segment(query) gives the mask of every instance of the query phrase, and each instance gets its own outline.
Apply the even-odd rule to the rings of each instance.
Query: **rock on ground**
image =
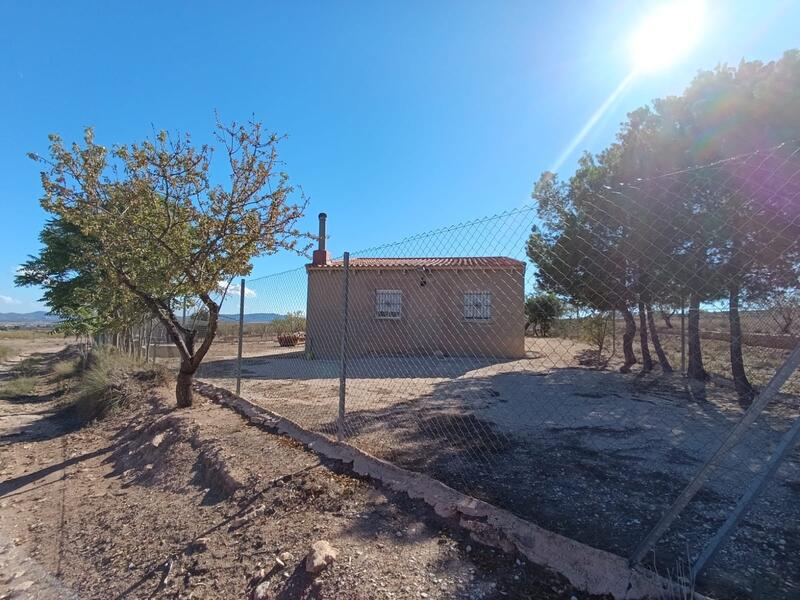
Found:
[[[312,574],[318,574],[330,564],[334,562],[338,555],[338,550],[331,545],[327,540],[320,540],[312,544],[310,553],[306,556],[306,571]]]

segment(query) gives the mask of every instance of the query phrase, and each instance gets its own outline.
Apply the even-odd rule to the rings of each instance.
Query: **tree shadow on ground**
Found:
[[[454,378],[471,371],[518,361],[532,360],[531,356],[524,359],[511,359],[484,357],[386,356],[384,357],[348,357],[347,368],[350,377],[362,379]],[[277,354],[243,358],[242,365],[243,377],[250,379],[287,379],[298,380],[321,379],[338,379],[340,364],[339,359],[307,359],[301,354]],[[200,372],[202,377],[234,377],[237,369],[237,362],[235,358],[212,359],[204,363]]]
[[[51,474],[84,461],[104,454],[110,451],[111,446],[73,457],[57,463],[54,463],[36,471],[0,482],[0,498],[7,496],[13,496],[15,492],[21,488],[44,478]]]
[[[15,412],[13,416],[20,416],[43,417],[15,427],[6,427],[0,435],[0,444],[13,443],[26,443],[44,441],[57,438],[80,429],[87,423],[87,419],[80,417],[71,406],[56,407],[51,410],[38,410],[34,408],[53,400],[63,395],[63,389],[52,393],[40,395],[21,396],[4,400],[7,404],[22,408],[30,406],[31,410],[24,412]]]
[[[742,412],[727,390],[704,384],[705,395],[689,394],[681,377],[652,375],[643,377],[586,369],[555,369],[547,375],[511,372],[437,382],[431,393],[393,403],[381,396],[378,407],[361,398],[355,408],[349,405],[344,426],[349,442],[381,458],[429,475],[457,489],[508,510],[545,528],[627,557],[722,440]],[[762,419],[750,442],[720,468],[733,483],[707,486],[698,494],[673,531],[659,547],[659,568],[670,568],[690,547],[699,551],[712,528],[718,526],[748,481],[755,451],[771,445],[790,422],[776,417],[777,423]],[[800,517],[797,501],[783,500],[784,523],[795,523]],[[766,566],[775,550],[765,543],[751,560]],[[735,563],[722,574],[727,577],[748,565]],[[336,431],[335,419],[319,425],[321,431]],[[800,466],[787,471],[789,477],[800,477]],[[369,388],[358,388],[364,398],[370,398]],[[779,486],[791,494],[791,487]]]

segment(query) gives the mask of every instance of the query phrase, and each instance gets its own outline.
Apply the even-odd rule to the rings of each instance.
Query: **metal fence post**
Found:
[[[788,379],[800,365],[800,344],[798,344],[778,369],[770,381],[753,401],[740,420],[730,431],[712,456],[706,461],[656,525],[634,551],[629,562],[633,565],[639,563],[655,544],[701,488],[734,446],[740,442],[747,430],[762,412]]]
[[[614,357],[616,353],[616,310],[612,309],[611,313],[612,333],[612,348],[611,355],[609,359]]]
[[[753,502],[759,495],[768,481],[774,474],[785,458],[789,455],[800,439],[800,416],[795,421],[790,429],[782,437],[775,451],[770,458],[766,466],[761,470],[741,497],[723,525],[719,529],[712,539],[708,542],[692,567],[691,580],[695,579],[733,532],[740,519],[748,512]]]
[[[681,313],[680,317],[681,321],[681,373],[684,377],[686,374],[686,365],[685,346],[686,348],[685,339],[685,302],[684,297],[685,296],[681,295]]]
[[[340,367],[339,398],[337,428],[337,440],[342,441],[345,437],[345,411],[346,391],[347,345],[348,323],[348,303],[349,281],[349,252],[345,252],[343,258],[342,312],[342,321],[340,341]]]
[[[242,277],[240,285],[240,311],[239,318],[238,339],[237,362],[236,392],[236,396],[240,395],[241,387],[242,362],[243,344],[244,309],[245,297],[245,279]]]

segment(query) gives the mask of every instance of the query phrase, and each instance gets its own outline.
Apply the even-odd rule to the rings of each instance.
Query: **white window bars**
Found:
[[[381,319],[400,319],[402,314],[402,294],[401,290],[376,290],[376,318]]]
[[[464,319],[470,321],[483,321],[491,319],[491,293],[486,291],[479,292],[468,292],[464,293],[463,308]]]

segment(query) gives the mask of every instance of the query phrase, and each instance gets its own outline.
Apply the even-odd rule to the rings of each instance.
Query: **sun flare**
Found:
[[[636,71],[652,71],[664,68],[674,63],[686,55],[699,40],[702,33],[705,9],[703,2],[696,0],[676,0],[659,6],[642,21],[632,36],[630,42],[630,50]]]

